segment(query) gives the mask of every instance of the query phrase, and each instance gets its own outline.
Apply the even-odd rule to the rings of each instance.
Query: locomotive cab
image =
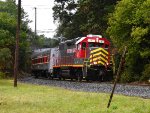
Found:
[[[86,43],[88,42],[81,42],[76,45],[76,50],[75,54],[76,58],[86,58],[86,49],[88,44]]]
[[[109,52],[109,48],[110,44],[109,41],[104,38],[103,39],[101,35],[87,35],[87,37],[83,37],[79,40],[76,42],[76,48],[75,57],[78,58],[88,58],[91,50],[98,48],[104,48],[108,50]]]

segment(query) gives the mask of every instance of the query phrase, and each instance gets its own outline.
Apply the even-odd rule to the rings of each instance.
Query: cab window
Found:
[[[81,49],[81,45],[79,44],[77,44],[77,50],[80,50]]]
[[[89,42],[89,47],[102,47],[103,45],[103,43],[101,43]]]
[[[96,43],[96,47],[101,47],[105,44],[102,43]]]
[[[82,42],[82,49],[85,49],[86,47],[86,42]]]
[[[108,48],[110,46],[106,44],[105,47],[106,48]]]
[[[89,42],[89,47],[95,47],[95,43],[91,42]]]

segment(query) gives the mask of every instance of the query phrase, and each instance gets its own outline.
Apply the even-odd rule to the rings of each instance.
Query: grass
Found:
[[[54,87],[42,86],[25,84],[19,83],[17,88],[13,88],[13,81],[11,80],[0,80],[0,113],[150,113],[150,99],[145,99],[134,97],[130,97],[118,95],[114,95],[111,105],[109,109],[107,109],[107,105],[110,94],[100,93],[93,93],[74,91],[67,90],[62,88]]]

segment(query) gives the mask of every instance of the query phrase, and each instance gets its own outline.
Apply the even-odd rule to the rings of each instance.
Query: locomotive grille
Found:
[[[109,55],[108,51],[103,48],[96,48],[98,49],[91,50],[90,55],[90,65],[106,65],[104,64],[108,63],[108,53]]]

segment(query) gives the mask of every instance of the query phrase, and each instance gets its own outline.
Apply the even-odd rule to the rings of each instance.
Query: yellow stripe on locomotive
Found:
[[[108,50],[107,52],[106,50],[102,48],[99,48],[92,50],[91,53],[92,54],[99,51],[102,51],[106,54],[108,54]]]
[[[107,62],[108,64],[108,52],[103,48],[98,48],[96,49],[91,51],[90,54],[90,65],[96,65],[100,64],[105,65]]]

